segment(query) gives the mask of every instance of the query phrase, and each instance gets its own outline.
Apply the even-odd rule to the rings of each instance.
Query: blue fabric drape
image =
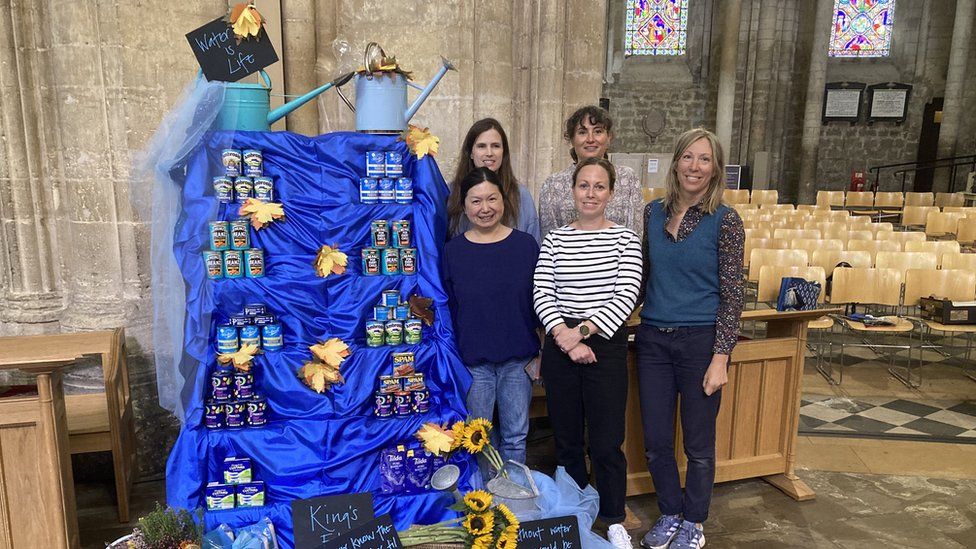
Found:
[[[289,501],[293,499],[352,492],[372,492],[377,515],[390,512],[398,529],[457,516],[445,508],[451,498],[437,492],[396,497],[380,494],[379,454],[382,449],[410,440],[425,421],[451,422],[466,417],[464,398],[471,380],[456,350],[438,262],[445,239],[447,187],[432,157],[417,160],[396,137],[341,133],[311,137],[285,132],[219,132],[209,135],[188,163],[180,217],[175,228],[173,250],[187,287],[183,358],[180,367],[185,380],[182,396],[186,422],[167,463],[167,496],[170,506],[192,509],[203,505],[206,482],[216,481],[225,456],[251,457],[256,478],[266,483],[268,504],[262,508],[207,512],[205,520],[208,530],[223,522],[236,529],[268,515],[276,526],[283,548],[293,544]],[[237,205],[216,205],[211,180],[222,173],[221,148],[262,149],[265,174],[275,180],[275,201],[283,204],[286,218],[258,231],[251,229],[252,247],[264,249],[267,273],[264,278],[208,281],[200,251],[208,249],[208,221],[237,219]],[[204,402],[209,393],[209,373],[216,364],[215,335],[217,322],[241,312],[248,303],[264,303],[283,325],[284,349],[260,354],[255,360],[256,389],[268,398],[270,421],[266,427],[210,431],[203,426]],[[421,345],[366,348],[364,326],[383,290],[398,289],[403,297],[414,293],[433,298],[437,322],[425,328]],[[380,375],[392,374],[391,351],[414,351],[418,370],[424,373],[431,396],[431,412],[400,419],[380,419],[373,417],[373,397]],[[407,276],[363,276],[360,253],[370,239],[370,221],[409,219],[418,256],[418,274]],[[414,204],[359,205],[359,178],[364,175],[367,150],[397,150],[403,154],[405,174],[414,177]],[[352,354],[341,366],[346,382],[320,396],[304,386],[296,372],[311,356],[308,346],[335,336],[350,344]],[[346,274],[318,278],[312,265],[320,245],[335,244],[350,257]],[[460,458],[464,490],[470,488],[471,473],[477,471],[473,460]]]

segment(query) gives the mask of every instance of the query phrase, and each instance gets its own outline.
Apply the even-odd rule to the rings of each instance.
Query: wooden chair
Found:
[[[802,204],[798,204],[796,207],[797,211],[804,211],[810,213],[814,212],[818,209],[818,205]]]
[[[976,297],[976,271],[943,269],[937,271],[912,269],[907,272],[905,285],[904,302],[905,307],[917,307],[922,297],[935,296],[955,301],[973,301]],[[950,337],[951,344],[955,335],[966,334],[965,360],[969,362],[972,348],[973,336],[976,331],[976,325],[946,325],[933,320],[919,319],[924,329],[920,335],[922,349],[935,349],[939,351],[948,345],[936,345],[931,336],[932,331],[938,331]],[[917,387],[921,382],[921,368],[918,375]],[[912,382],[910,369],[907,373],[909,377],[908,382]],[[920,368],[925,364],[920,357]],[[925,343],[927,335],[929,342]]]
[[[758,203],[759,209],[773,212],[782,211],[795,211],[795,206],[791,204],[765,203]]]
[[[922,206],[906,205],[903,209],[901,221],[901,225],[906,227],[925,226],[927,215],[931,212],[938,212],[939,208],[932,206]]]
[[[956,237],[957,242],[972,245],[976,240],[976,217],[966,217],[958,221]]]
[[[742,204],[748,204],[750,201],[750,191],[747,189],[726,189],[723,193],[723,200],[727,205]]]
[[[961,192],[950,193],[940,192],[935,194],[935,200],[934,205],[938,207],[953,206],[965,206],[965,194]]]
[[[878,240],[894,242],[898,243],[899,249],[903,250],[905,242],[913,240],[917,240],[922,241],[926,240],[926,235],[924,232],[914,231],[899,231],[897,232],[879,232],[875,235],[875,239]]]
[[[903,278],[908,269],[937,269],[938,265],[938,258],[935,253],[925,252],[879,252],[876,257],[875,263],[875,267],[879,269],[895,269],[902,273]]]
[[[810,266],[820,267],[824,269],[826,273],[831,274],[838,264],[845,262],[849,264],[853,267],[862,268],[869,268],[873,266],[873,260],[871,254],[867,251],[821,249],[813,252],[810,261]]]
[[[833,207],[839,208],[843,208],[845,195],[844,191],[822,191],[817,191],[816,204],[817,207],[823,209],[829,209]]]
[[[784,239],[762,238],[750,238],[746,237],[744,244],[744,268],[748,268],[752,250],[757,249],[781,249],[785,250],[790,248],[790,244],[788,240]]]
[[[821,288],[825,287],[825,270],[819,267],[803,266],[785,266],[765,265],[760,269],[757,295],[758,301],[775,304],[778,298],[781,282],[784,277],[798,277],[821,284]],[[818,299],[818,303],[824,303],[824,292],[822,291]]]
[[[905,194],[904,207],[913,206],[934,206],[935,200],[935,195],[931,192],[906,192]]]
[[[965,218],[965,214],[960,212],[929,212],[926,218],[925,229],[925,235],[932,237],[939,237],[956,234],[959,220]]]
[[[802,229],[776,228],[773,233],[773,238],[781,238],[790,240],[798,238],[815,238],[819,239],[821,236],[821,232],[816,229]]]
[[[869,230],[875,235],[879,232],[883,231],[888,232],[892,232],[894,229],[892,223],[888,222],[879,222],[875,223],[871,223],[864,225],[859,225],[857,230]]]
[[[845,218],[843,221],[845,222],[849,229],[859,229],[869,225],[872,221],[870,217],[862,215],[855,215]]]
[[[875,194],[874,206],[882,216],[891,215],[899,215],[905,203],[905,195],[901,192],[886,192],[880,191]]]
[[[947,253],[960,253],[960,246],[959,242],[951,240],[944,240],[942,241],[909,241],[905,243],[905,252],[927,252],[936,254],[938,263],[941,267],[943,256]]]
[[[849,211],[845,210],[833,210],[826,212],[826,220],[831,221],[845,221],[852,216]]]
[[[968,270],[976,273],[976,253],[945,253],[942,257],[942,270],[956,270],[960,269],[964,270]]]
[[[779,266],[792,266],[807,267],[809,257],[807,252],[803,250],[781,249],[755,248],[751,250],[748,274],[748,280],[752,282],[758,282],[759,274],[762,266],[768,265]]]
[[[801,238],[791,239],[791,249],[798,249],[807,251],[811,258],[817,250],[844,250],[845,241],[838,239],[821,239]]]
[[[874,193],[869,191],[857,192],[859,191],[851,191],[846,193],[845,203],[845,207],[855,215],[865,215],[870,216],[879,213],[874,208]]]
[[[864,251],[869,253],[871,258],[871,265],[873,266],[875,262],[877,254],[882,251],[901,251],[901,244],[895,241],[875,240],[851,240],[847,242],[847,251]]]
[[[765,238],[763,239],[771,238],[771,233],[769,229],[764,227],[759,228],[748,228],[744,229],[746,239],[753,238]]]
[[[747,213],[754,212],[758,212],[758,208],[757,205],[751,204],[744,204],[740,203],[738,204],[731,204],[732,207],[742,216]]]
[[[751,194],[751,203],[758,204],[778,204],[778,190],[753,190]]]
[[[644,187],[642,190],[643,194],[644,202],[648,203],[659,198],[663,198],[666,193],[666,188],[662,187]],[[725,193],[726,194],[731,191],[726,190]]]
[[[874,240],[876,235],[869,230],[848,230],[846,236],[847,241],[856,240]]]

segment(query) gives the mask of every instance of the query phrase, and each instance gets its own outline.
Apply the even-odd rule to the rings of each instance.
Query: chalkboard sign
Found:
[[[278,57],[266,32],[262,32],[258,38],[252,37],[246,40],[241,40],[239,44],[231,28],[223,18],[219,18],[185,35],[206,78],[211,81],[220,81],[235,82],[246,76],[278,61]]]
[[[520,523],[516,546],[520,549],[582,549],[578,520],[575,516],[565,516]]]
[[[315,548],[329,544],[339,536],[372,520],[374,516],[372,496],[368,493],[359,493],[330,496],[324,496],[301,500],[294,500],[291,505],[295,544],[296,549]]]
[[[331,541],[319,546],[320,549],[398,549],[403,548],[389,515],[387,514],[366,523],[359,527],[341,534]],[[296,543],[296,548],[300,547]]]

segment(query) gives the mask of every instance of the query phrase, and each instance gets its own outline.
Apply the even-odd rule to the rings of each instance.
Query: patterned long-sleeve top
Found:
[[[543,184],[539,194],[539,215],[541,234],[544,238],[551,230],[570,224],[578,218],[572,191],[572,179],[576,165],[570,166],[548,177]],[[617,178],[615,183],[613,196],[606,209],[606,218],[630,229],[638,235],[642,235],[641,213],[644,203],[640,181],[631,167],[615,165]]]

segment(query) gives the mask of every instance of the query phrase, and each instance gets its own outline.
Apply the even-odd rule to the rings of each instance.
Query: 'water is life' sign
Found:
[[[211,81],[219,81],[236,82],[242,78],[278,61],[278,57],[270,40],[264,31],[257,37],[238,41],[232,29],[223,18],[218,18],[187,34],[186,37],[206,78]]]

